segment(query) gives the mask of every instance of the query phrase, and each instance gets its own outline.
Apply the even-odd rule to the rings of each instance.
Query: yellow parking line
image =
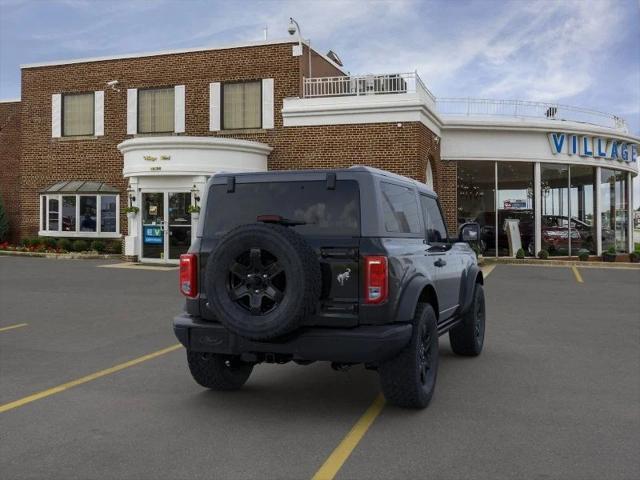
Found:
[[[583,279],[581,275],[576,266],[572,266],[571,268],[578,283],[584,283]]]
[[[332,480],[361,440],[369,428],[382,410],[385,404],[384,398],[381,393],[362,416],[315,474],[311,480]]]
[[[176,350],[182,347],[181,343],[166,348],[120,364],[60,385],[20,399],[6,404],[0,405],[0,414],[13,409],[18,408],[35,401],[64,391],[71,388],[125,369]]]
[[[491,272],[495,269],[496,265],[494,264],[490,264],[486,265],[483,265],[481,268],[482,273],[483,271],[483,277],[485,278],[489,276]]]
[[[22,324],[17,324],[5,327],[0,328],[0,332],[2,332],[18,328],[24,327],[28,325],[27,323],[20,323]]]

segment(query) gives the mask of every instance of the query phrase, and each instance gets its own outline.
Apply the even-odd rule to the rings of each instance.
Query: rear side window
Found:
[[[236,183],[234,192],[227,192],[227,185],[214,185],[208,197],[207,214],[204,230],[205,237],[221,235],[238,226],[257,222],[257,217],[264,215],[275,215],[303,224],[288,227],[303,235],[318,236],[360,236],[360,204],[358,183],[353,180],[337,180],[335,189],[328,189],[325,181],[251,183]]]
[[[409,188],[385,182],[381,182],[382,200],[383,212],[385,228],[387,232],[396,233],[421,233],[421,225],[419,219],[419,210],[415,193]]]
[[[444,243],[448,241],[448,236],[445,224],[439,207],[437,202],[434,198],[422,195],[421,194],[420,199],[425,217],[427,228],[427,240],[430,244],[437,243]]]

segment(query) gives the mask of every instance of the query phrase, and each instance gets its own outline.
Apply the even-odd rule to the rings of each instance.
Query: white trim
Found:
[[[596,169],[596,184],[594,190],[594,199],[596,202],[595,229],[596,227],[596,254],[601,257],[602,253],[602,229],[601,216],[602,212],[601,185],[601,167],[597,166]]]
[[[19,97],[15,98],[0,99],[0,103],[17,103],[21,101],[21,98]]]
[[[273,129],[275,121],[274,116],[274,78],[267,78],[262,80],[262,129]]]
[[[60,138],[62,135],[62,94],[52,94],[51,99],[51,134],[52,138]]]
[[[298,39],[281,39],[277,40],[237,43],[211,47],[202,47],[145,52],[106,56],[81,58],[75,59],[53,61],[24,64],[20,65],[21,69],[45,67],[63,65],[104,61],[145,57],[179,54],[197,52],[223,50],[237,48],[266,46],[270,45],[298,43]]]
[[[435,113],[428,106],[422,95],[418,93],[405,93],[407,94],[373,95],[366,95],[354,97],[327,97],[305,98],[290,97],[284,99],[282,111],[283,123],[284,127],[295,126],[341,125],[348,124],[421,122],[437,135],[441,136],[442,123]]]
[[[127,89],[127,135],[134,135],[138,133],[137,130],[137,89],[133,88],[131,89]]]
[[[174,133],[185,133],[185,85],[176,85],[174,88]]]
[[[94,136],[104,136],[104,91],[94,91]]]
[[[209,84],[209,131],[221,131],[221,82],[213,82]]]
[[[537,254],[542,248],[541,228],[542,208],[541,175],[541,166],[540,162],[535,162],[534,165],[534,226],[535,230],[534,241],[535,244],[534,249],[533,256],[537,256]]]

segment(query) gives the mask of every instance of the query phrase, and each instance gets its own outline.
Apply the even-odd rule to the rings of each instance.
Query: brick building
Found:
[[[289,40],[220,47],[65,61],[22,66],[21,101],[0,103],[0,185],[15,239],[30,236],[123,239],[123,252],[147,261],[172,261],[187,248],[195,232],[187,207],[198,204],[206,179],[217,171],[243,171],[346,167],[362,163],[427,182],[439,194],[450,232],[456,232],[459,223],[473,219],[483,224],[487,254],[512,254],[501,232],[503,222],[513,217],[521,222],[520,244],[532,253],[546,246],[547,219],[577,217],[583,223],[556,227],[566,234],[565,249],[586,247],[599,254],[611,239],[620,251],[629,250],[630,236],[631,177],[637,173],[637,138],[629,135],[623,122],[615,116],[588,116],[585,110],[521,102],[520,113],[507,115],[499,108],[511,108],[509,103],[434,98],[416,73],[350,76],[331,58],[299,46],[297,41]],[[575,187],[565,181],[561,165],[567,166],[567,181],[572,163],[583,182]],[[590,149],[568,150],[573,139],[588,139]],[[613,207],[608,193],[597,194],[612,177]],[[585,240],[591,229],[591,243],[572,241],[575,233]],[[564,142],[554,152],[551,134]],[[137,207],[140,212],[124,214],[129,206]],[[618,227],[620,212],[628,218]]]

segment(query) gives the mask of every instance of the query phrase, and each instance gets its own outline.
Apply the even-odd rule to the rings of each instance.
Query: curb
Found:
[[[102,260],[107,259],[121,259],[121,254],[109,254],[87,253],[57,253],[35,252],[24,252],[16,251],[0,250],[0,255],[8,256],[27,257],[47,258],[54,259],[75,259],[79,260],[100,259]]]
[[[484,258],[481,264],[485,265],[494,264],[520,265],[541,266],[571,266],[591,268],[599,268],[608,269],[612,268],[633,269],[640,269],[640,263],[622,262],[596,262],[569,260],[556,260],[524,259],[516,259],[508,258],[502,259],[488,258]]]

